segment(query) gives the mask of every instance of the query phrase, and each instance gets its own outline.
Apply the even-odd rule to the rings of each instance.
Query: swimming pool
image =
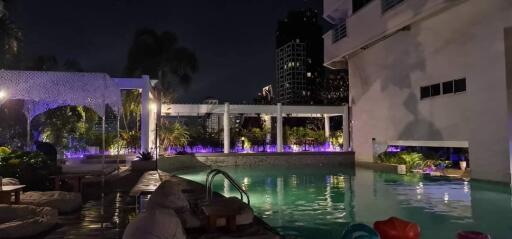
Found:
[[[382,220],[394,215],[415,222],[421,226],[422,238],[431,239],[455,238],[456,232],[460,230],[477,230],[490,233],[493,239],[512,238],[512,202],[509,186],[479,182],[449,181],[432,181],[416,176],[401,176],[359,168],[353,169],[337,169],[321,167],[288,166],[284,167],[222,167],[241,183],[249,193],[252,206],[256,214],[288,238],[315,238],[332,239],[339,238],[346,225],[353,222],[362,222],[370,224],[377,220]],[[214,190],[227,196],[238,196],[237,191],[219,175],[214,182]],[[203,183],[207,171],[188,171],[177,174],[183,177]]]

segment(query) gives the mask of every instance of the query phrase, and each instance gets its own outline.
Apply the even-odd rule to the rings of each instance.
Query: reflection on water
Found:
[[[397,216],[420,224],[422,231],[422,238],[453,238],[458,230],[478,230],[493,234],[493,238],[512,238],[512,214],[510,188],[492,184],[458,181],[429,181],[417,176],[401,176],[375,172],[363,169],[343,170],[320,168],[287,167],[279,168],[238,168],[223,168],[240,182],[249,193],[252,206],[258,216],[287,236],[303,238],[338,238],[347,224],[354,222],[362,222],[370,224],[377,220],[382,220],[392,216]],[[214,190],[228,196],[240,196],[224,178],[217,177],[214,182]],[[181,176],[200,182],[204,181],[205,172],[183,173]]]

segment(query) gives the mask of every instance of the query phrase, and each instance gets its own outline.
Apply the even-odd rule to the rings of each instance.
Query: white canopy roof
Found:
[[[47,110],[61,106],[68,105],[86,106],[91,108],[100,115],[104,117],[105,111],[105,105],[107,104],[114,108],[120,109],[121,103],[120,91],[117,85],[107,74],[101,73],[58,72],[30,71],[20,71],[0,70],[0,90],[4,91],[6,99],[21,99],[26,100],[25,109],[25,113],[31,118]]]

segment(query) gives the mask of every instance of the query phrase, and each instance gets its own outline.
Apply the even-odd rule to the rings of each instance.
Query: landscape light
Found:
[[[7,94],[4,90],[0,90],[0,99],[4,99],[7,95]]]
[[[150,108],[154,111],[156,112],[157,108],[157,104],[153,102],[154,103],[150,103]]]

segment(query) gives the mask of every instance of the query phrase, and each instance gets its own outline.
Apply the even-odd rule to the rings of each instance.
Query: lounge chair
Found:
[[[5,238],[10,238],[31,237],[48,230],[55,226],[57,222],[57,210],[46,207],[38,207],[26,205],[2,205],[0,207],[0,237]]]
[[[32,191],[21,194],[20,204],[37,206],[42,207],[48,207],[52,208],[57,209],[59,213],[68,213],[76,211],[80,209],[82,205],[82,198],[80,193],[68,192],[56,191],[40,192]]]

